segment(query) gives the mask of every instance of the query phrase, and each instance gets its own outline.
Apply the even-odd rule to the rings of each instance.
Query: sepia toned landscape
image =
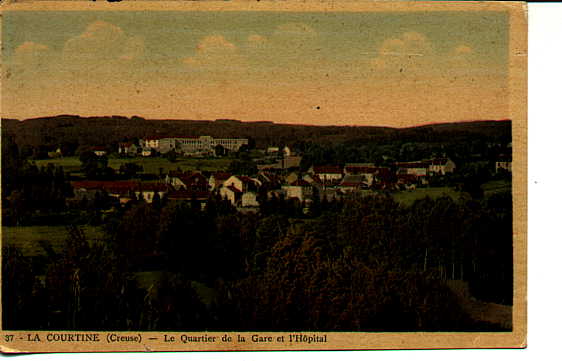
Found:
[[[224,331],[299,332],[512,332],[514,327],[514,211],[513,200],[514,128],[510,65],[510,15],[508,11],[245,11],[73,11],[11,11],[3,12],[2,151],[2,326],[4,330]]]

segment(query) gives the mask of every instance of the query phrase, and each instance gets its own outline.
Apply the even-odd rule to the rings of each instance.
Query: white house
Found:
[[[224,186],[220,187],[219,193],[221,197],[226,199],[233,205],[237,205],[238,203],[241,199],[243,192],[239,189],[234,186],[235,185],[230,185],[226,186],[223,184],[223,185]]]
[[[501,156],[496,160],[495,165],[495,169],[496,173],[500,171],[500,170],[504,170],[511,173],[512,171],[512,159],[509,157],[505,156]]]
[[[232,176],[232,174],[225,172],[215,172],[210,176],[209,181],[210,189],[211,191],[218,190],[224,183],[227,180]]]
[[[257,179],[252,178],[245,176],[241,176],[233,175],[223,182],[223,187],[233,186],[242,192],[256,191],[259,186],[261,186],[261,182]]]
[[[104,147],[98,146],[94,147],[93,146],[92,150],[95,155],[99,157],[104,156],[107,154],[107,150]]]
[[[226,197],[233,205],[237,205],[241,202],[244,206],[244,202],[242,199],[243,195],[247,193],[256,193],[261,184],[260,180],[244,176],[238,176],[234,175],[225,180],[220,188],[219,193],[223,198]],[[252,195],[248,195],[246,198],[247,205],[252,203]]]
[[[247,193],[243,193],[241,199],[241,203],[242,207],[257,207],[259,206],[259,202],[257,200],[257,193],[253,192],[245,192]]]
[[[137,154],[139,148],[134,143],[130,142],[123,142],[118,144],[118,153],[122,155],[130,155],[132,156]]]
[[[429,161],[429,167],[428,169],[430,174],[434,174],[443,175],[454,172],[454,171],[456,167],[455,163],[450,159],[448,158],[437,158]]]
[[[322,182],[326,183],[340,181],[343,177],[343,172],[340,166],[313,166],[309,171],[312,175],[316,175]]]
[[[158,150],[159,148],[160,143],[160,139],[162,139],[162,137],[147,137],[145,138],[140,140],[140,143],[141,147],[146,148],[148,148]]]

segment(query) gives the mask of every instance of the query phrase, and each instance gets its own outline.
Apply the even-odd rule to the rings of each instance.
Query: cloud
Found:
[[[39,65],[39,64],[44,56],[51,55],[51,49],[47,46],[43,44],[37,43],[30,41],[26,41],[17,47],[14,52],[12,60],[12,63],[16,65],[25,66]]]
[[[442,67],[446,70],[445,73],[454,74],[465,72],[469,69],[474,71],[478,70],[479,73],[492,71],[495,67],[485,63],[486,59],[481,57],[472,47],[466,44],[459,44],[450,49],[448,53],[443,56],[443,63]]]
[[[473,49],[470,46],[466,45],[462,44],[464,45],[459,45],[454,48],[452,52],[454,56],[455,55],[466,55],[471,54],[473,53]]]
[[[30,41],[26,41],[16,48],[15,53],[17,55],[30,55],[50,50],[48,46]]]
[[[35,78],[40,72],[48,72],[51,66],[54,53],[52,49],[46,45],[30,41],[25,41],[16,48],[12,56],[6,61],[4,69],[4,79],[7,80],[22,77],[31,77]]]
[[[387,39],[383,41],[377,50],[377,55],[372,61],[372,65],[375,70],[389,74],[410,73],[416,73],[431,65],[431,62],[434,58],[434,50],[431,41],[423,34],[416,32],[405,32],[400,37]]]
[[[182,60],[184,63],[191,66],[216,66],[228,64],[235,59],[239,59],[238,48],[221,35],[210,35],[201,39],[195,47],[196,52],[194,56],[188,57]]]
[[[68,40],[65,44],[63,50],[63,59],[71,63],[75,62],[82,63],[123,60],[128,61],[138,59],[143,56],[145,50],[144,41],[141,37],[128,36],[119,26],[100,20],[92,23],[88,25],[83,33]]]
[[[199,41],[195,47],[195,54],[182,60],[183,64],[194,70],[202,70],[208,72],[200,74],[205,74],[209,77],[224,77],[227,75],[233,75],[248,67],[245,57],[241,55],[238,46],[227,40],[224,36],[215,34],[206,36]]]
[[[495,72],[497,68],[486,63],[486,59],[468,44],[459,43],[447,49],[442,49],[438,51],[430,39],[423,34],[416,32],[405,32],[399,36],[384,40],[377,49],[376,55],[371,61],[371,69],[377,77],[393,78],[398,77],[404,81],[408,80],[418,82],[425,78],[434,80],[440,78],[452,83],[481,74]]]
[[[238,48],[234,44],[225,39],[223,35],[210,35],[202,39],[196,46],[196,50],[201,53],[210,53],[218,51],[220,52],[227,51],[234,51]]]
[[[406,32],[399,38],[386,39],[379,48],[378,54],[382,56],[422,56],[427,55],[432,52],[432,45],[425,35],[415,32]]]

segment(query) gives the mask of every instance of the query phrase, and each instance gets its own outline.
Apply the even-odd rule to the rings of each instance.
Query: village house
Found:
[[[429,174],[442,175],[449,173],[453,173],[456,167],[455,163],[449,158],[436,158],[429,161]]]
[[[278,188],[281,186],[282,180],[280,176],[275,173],[267,171],[260,171],[257,176],[257,179],[261,182],[262,186],[269,190]]]
[[[142,199],[148,203],[152,203],[156,193],[158,193],[159,197],[163,198],[169,189],[165,184],[159,183],[146,183],[131,181],[100,181],[86,180],[71,182],[74,194],[74,201],[90,200],[94,200],[97,194],[104,193],[108,196],[118,200],[122,204],[126,203],[131,200],[133,193],[137,199]]]
[[[307,173],[302,176],[302,179],[314,186],[320,187],[322,185],[322,181],[320,179],[317,175],[311,175]]]
[[[209,181],[210,190],[213,191],[217,190],[222,186],[224,182],[232,176],[232,174],[227,172],[223,172],[217,171],[210,176]]]
[[[223,187],[232,185],[238,189],[242,192],[252,191],[256,191],[261,186],[261,182],[257,179],[251,178],[252,177],[242,176],[233,175],[223,182]]]
[[[198,172],[194,172],[170,171],[166,176],[165,183],[171,185],[174,189],[179,190],[181,189],[193,192],[199,191],[204,192],[209,191],[210,187],[207,178]]]
[[[396,162],[397,171],[397,175],[405,175],[403,174],[412,175],[418,177],[426,177],[428,174],[429,163],[425,161],[417,161],[413,162]]]
[[[138,146],[131,142],[122,142],[118,144],[118,152],[120,155],[129,156],[135,156],[137,155],[140,148]]]
[[[219,191],[220,196],[224,199],[228,200],[231,204],[236,206],[241,200],[243,192],[239,189],[237,188],[233,185],[225,185],[223,184]]]
[[[339,184],[337,188],[341,190],[344,193],[366,189],[369,187],[366,177],[360,174],[358,175],[347,174],[342,180]]]
[[[335,184],[339,182],[343,177],[343,171],[341,167],[337,166],[312,166],[308,172],[314,176],[318,176],[319,179],[325,184]]]
[[[160,145],[160,141],[163,137],[154,136],[150,136],[139,140],[139,143],[142,148],[146,148],[158,150]]]
[[[308,182],[302,179],[298,179],[287,185],[283,185],[282,188],[285,193],[287,199],[296,198],[302,202],[308,199],[312,198],[314,190],[312,185]]]
[[[495,164],[495,169],[496,173],[500,172],[502,170],[512,173],[512,158],[509,156],[504,155],[500,155],[496,161]]]
[[[109,196],[118,199],[123,196],[134,190],[137,185],[137,182],[131,181],[103,181],[85,180],[83,181],[72,181],[70,184],[73,190],[74,196],[73,200],[79,201],[84,200],[93,200],[98,192],[104,192]]]
[[[257,193],[255,192],[245,192],[244,194],[243,192],[241,199],[241,203],[242,207],[259,207],[259,203],[257,199]]]
[[[261,185],[260,181],[256,179],[245,176],[239,176],[233,175],[226,180],[219,189],[219,193],[221,197],[225,198],[231,202],[234,206],[240,205],[244,206],[243,201],[243,195],[247,193],[254,193],[256,198],[258,189]],[[252,200],[254,196],[249,195],[245,197],[246,204],[253,204]]]
[[[346,164],[344,168],[344,175],[360,175],[364,177],[366,182],[369,187],[374,183],[375,178],[375,174],[378,169],[374,164],[368,163],[353,163],[349,164]]]
[[[279,147],[268,147],[266,151],[267,154],[273,154],[271,153],[275,154],[279,152]]]
[[[300,167],[300,165],[302,158],[303,157],[294,155],[290,156],[285,155],[282,159],[281,162],[282,168],[285,169],[296,168]]]
[[[96,156],[101,157],[107,155],[107,151],[105,147],[101,146],[94,146],[93,148],[92,146],[92,151]]]

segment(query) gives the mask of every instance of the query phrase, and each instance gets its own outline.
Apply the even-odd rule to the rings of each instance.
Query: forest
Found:
[[[25,258],[15,247],[3,249],[3,298],[5,327],[18,329],[215,330],[229,329],[244,330],[446,331],[497,330],[497,326],[475,321],[461,309],[456,295],[445,285],[447,280],[467,281],[474,296],[486,301],[510,305],[512,298],[512,270],[511,203],[508,195],[498,195],[484,202],[467,200],[458,205],[448,198],[422,200],[404,208],[388,197],[365,198],[320,204],[305,216],[298,205],[281,199],[271,208],[277,211],[242,214],[221,199],[214,199],[203,209],[195,202],[135,202],[115,214],[97,216],[104,229],[105,238],[88,240],[79,226],[69,225],[62,253],[47,249],[47,257]],[[139,285],[138,275],[149,273],[157,279],[146,289]]]

